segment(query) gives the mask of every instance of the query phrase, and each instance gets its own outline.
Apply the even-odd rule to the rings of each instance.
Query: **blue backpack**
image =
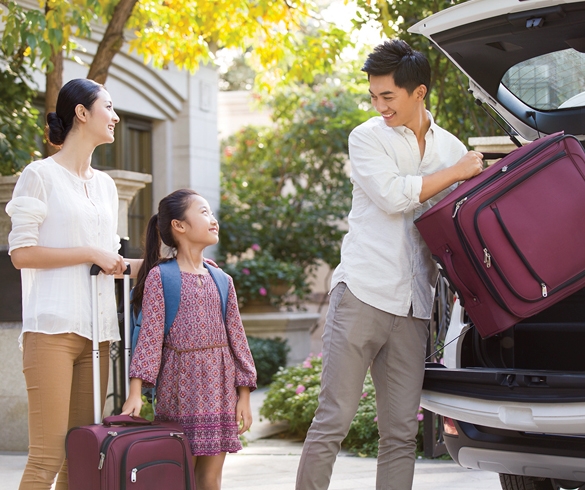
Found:
[[[165,314],[164,337],[168,334],[171,326],[176,316],[180,302],[181,282],[180,270],[176,259],[173,259],[159,264],[161,275],[165,308]],[[226,322],[227,304],[229,286],[228,275],[220,269],[209,265],[204,262],[203,264],[209,272],[217,287],[220,297],[224,326]],[[142,321],[142,311],[141,307],[136,315],[133,307],[132,309],[130,330],[131,338],[131,351],[133,354],[138,338]]]

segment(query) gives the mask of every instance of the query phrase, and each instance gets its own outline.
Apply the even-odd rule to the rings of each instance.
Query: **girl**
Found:
[[[12,220],[12,230],[9,236],[9,251],[14,266],[22,272],[23,329],[19,341],[23,350],[23,369],[27,386],[29,419],[29,455],[19,490],[49,490],[59,472],[56,490],[68,489],[65,459],[65,439],[68,428],[93,423],[90,285],[89,269],[92,263],[98,264],[105,273],[99,276],[100,303],[99,320],[101,361],[102,407],[105,398],[110,342],[120,340],[114,293],[114,274],[121,274],[125,268],[124,260],[118,253],[120,242],[117,234],[118,198],[114,181],[106,174],[90,167],[92,154],[97,145],[114,142],[114,128],[119,119],[113,108],[111,97],[102,85],[86,79],[75,79],[64,85],[58,96],[56,111],[47,115],[49,142],[61,149],[51,157],[29,164],[22,172],[6,210]]]
[[[130,367],[130,394],[123,408],[123,414],[138,415],[142,406],[141,387],[157,385],[156,420],[181,422],[189,440],[194,458],[196,489],[201,490],[219,490],[221,486],[221,474],[226,453],[241,450],[238,435],[248,430],[252,422],[250,402],[250,391],[256,388],[256,372],[238,310],[236,295],[231,277],[225,326],[223,322],[219,293],[214,281],[203,264],[203,249],[217,243],[219,227],[207,201],[193,190],[182,189],[174,192],[160,201],[158,213],[152,217],[147,227],[144,259],[134,291],[133,305],[142,305],[142,325]],[[163,260],[160,255],[161,241],[176,251],[176,259],[181,272],[181,297],[177,314],[168,334],[164,336],[165,309],[159,264]]]

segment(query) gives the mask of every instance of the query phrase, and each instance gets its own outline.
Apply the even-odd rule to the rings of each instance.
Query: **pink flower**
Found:
[[[378,420],[378,418],[376,415],[373,420],[375,422],[379,421]]]
[[[318,358],[322,358],[322,354],[323,356],[322,352],[317,355]]]
[[[423,421],[424,417],[423,413],[417,413],[417,419],[419,422]]]
[[[250,270],[247,268],[243,268],[242,271],[243,274],[246,275],[250,275]]]
[[[251,246],[252,250],[257,251],[259,251],[261,247],[260,248],[259,244],[256,243]]]
[[[267,294],[267,290],[263,287],[262,286],[259,290],[259,294],[262,296],[266,296]]]
[[[361,397],[362,399],[367,397],[368,393],[366,392],[364,392]]]
[[[290,384],[286,384],[285,386],[288,390],[289,389],[293,387],[293,385],[289,383]]]
[[[306,390],[305,386],[301,385],[299,385],[296,390],[296,394],[298,395],[302,393]]]
[[[309,359],[307,359],[303,362],[302,367],[305,368],[311,368],[313,367]]]

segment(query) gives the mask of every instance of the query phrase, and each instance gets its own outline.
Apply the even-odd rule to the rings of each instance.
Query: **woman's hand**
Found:
[[[250,391],[249,387],[241,386],[238,389],[238,394],[239,398],[236,407],[236,421],[238,425],[238,434],[240,435],[249,430],[252,424],[253,420],[250,402]]]
[[[126,269],[126,265],[123,257],[117,253],[97,248],[92,248],[92,263],[97,264],[105,274],[112,275],[117,275],[122,274]]]

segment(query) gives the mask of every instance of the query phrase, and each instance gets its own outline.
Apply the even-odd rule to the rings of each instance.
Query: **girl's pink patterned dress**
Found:
[[[238,438],[235,411],[237,399],[236,386],[248,386],[252,391],[256,386],[256,372],[239,313],[234,285],[230,277],[226,327],[223,323],[219,293],[211,276],[182,272],[181,298],[176,318],[163,342],[165,311],[160,269],[154,266],[146,279],[143,300],[143,321],[130,368],[130,377],[142,378],[144,387],[155,385],[158,379],[157,393],[156,420],[180,422],[190,442],[193,456],[216,455],[223,452],[235,452],[243,448]]]

